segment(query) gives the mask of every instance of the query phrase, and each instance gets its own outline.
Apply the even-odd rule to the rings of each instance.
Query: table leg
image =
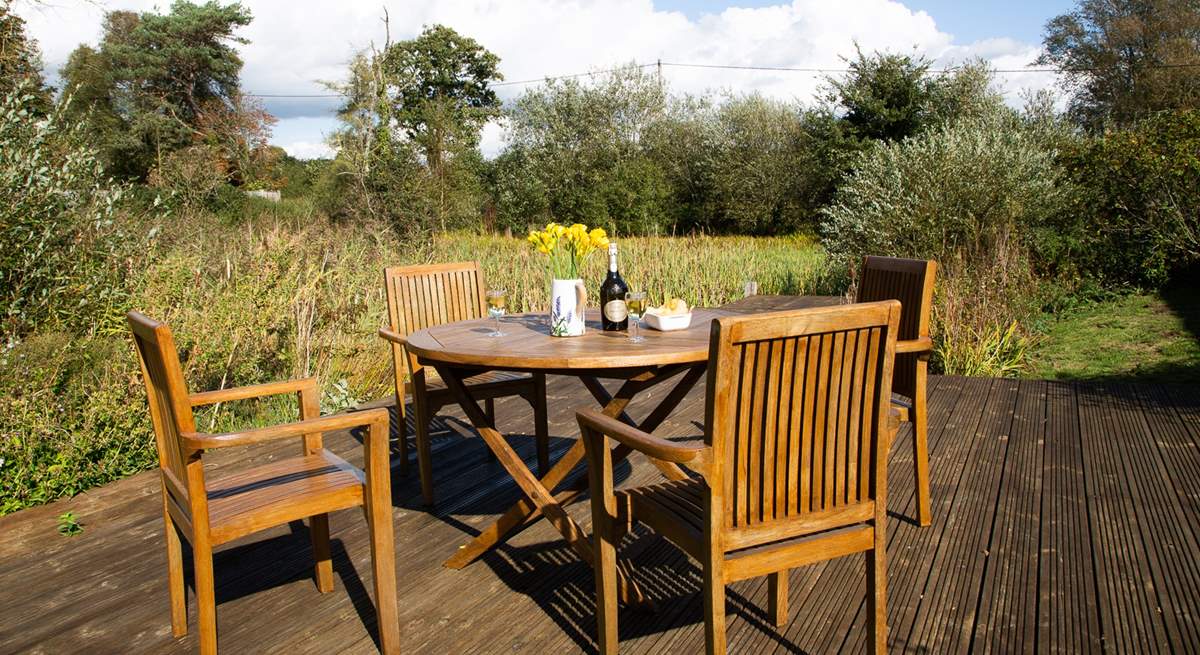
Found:
[[[535,481],[541,492],[542,503],[530,492],[508,510],[495,522],[470,542],[460,547],[457,553],[443,564],[449,568],[463,568],[522,527],[533,523],[544,513],[543,504],[553,504],[559,510],[584,491],[587,486],[586,477],[566,491],[553,494],[549,492],[561,483],[585,456],[583,441],[577,441],[554,465],[544,477]],[[610,395],[594,376],[581,376],[584,382],[601,403],[606,415],[632,421],[623,411],[635,395],[675,375],[684,368],[688,369],[683,378],[638,427],[652,432],[673,410],[704,373],[705,364],[688,367],[670,367],[647,372],[627,380],[614,395]],[[481,424],[487,427],[527,474],[532,478],[523,462],[491,426],[486,426],[486,418],[468,395],[460,403],[480,433],[484,434]],[[614,451],[614,462],[618,462],[629,456],[629,449]],[[454,375],[446,371],[440,371],[444,380]],[[524,492],[528,480],[523,484],[518,478],[518,483]],[[676,467],[673,474],[686,475]],[[494,442],[485,436],[490,447]],[[509,468],[505,459],[501,458],[502,463]],[[460,392],[466,396],[465,386]],[[467,409],[472,404],[474,411]]]
[[[683,377],[660,403],[640,424],[634,421],[624,412],[609,414],[645,432],[652,432],[669,416],[706,371],[706,365],[697,365],[689,368]],[[613,399],[596,378],[582,378],[586,387],[601,404],[607,408]],[[648,458],[668,479],[675,480],[687,479],[688,475],[676,464]],[[626,458],[631,452],[630,448],[620,444],[613,450],[613,462],[618,462]],[[663,380],[674,375],[679,369],[665,372],[655,382]],[[578,485],[581,491],[587,487],[586,479]]]
[[[439,373],[477,430],[527,497],[563,536],[569,545],[583,561],[592,567],[594,563],[594,553],[586,532],[568,515],[552,494],[530,470],[519,456],[496,429],[486,413],[469,394],[456,370],[439,368]],[[618,592],[622,601],[630,605],[644,605],[649,602],[637,586],[623,574],[618,572]]]

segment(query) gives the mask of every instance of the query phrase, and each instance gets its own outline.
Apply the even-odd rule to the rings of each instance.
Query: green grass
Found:
[[[1100,379],[1157,382],[1200,383],[1200,294],[1193,285],[1160,293],[1128,295],[1090,305],[1066,313],[1048,327],[1031,350],[1028,377],[1052,379],[1096,380]]]

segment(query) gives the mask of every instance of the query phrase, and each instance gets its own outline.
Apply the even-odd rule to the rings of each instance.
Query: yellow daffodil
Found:
[[[530,232],[527,239],[538,252],[548,255],[552,275],[560,279],[570,279],[577,278],[585,260],[594,251],[608,246],[609,242],[606,232],[599,228],[589,230],[587,226],[579,223],[573,224],[568,227],[552,222],[547,224],[544,230]]]

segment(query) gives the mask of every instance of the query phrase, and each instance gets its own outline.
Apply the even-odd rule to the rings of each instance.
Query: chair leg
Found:
[[[400,476],[407,476],[409,471],[407,429],[405,404],[404,395],[396,395],[396,404],[398,420],[398,454],[400,461]]]
[[[212,550],[206,534],[196,534],[193,542],[194,580],[198,612],[199,648],[201,655],[215,655],[217,651],[217,632]]]
[[[618,651],[618,637],[617,608],[618,603],[616,557],[616,541],[610,519],[604,518],[598,524],[596,518],[598,509],[594,508],[593,515],[593,543],[595,550],[595,581],[597,597],[597,626],[599,638],[599,652],[603,655],[615,655]]]
[[[328,514],[320,514],[310,517],[310,530],[315,562],[315,574],[318,590],[324,594],[333,591],[333,577],[330,542]]]
[[[495,427],[496,425],[495,402],[493,398],[487,398],[484,402],[485,414],[489,424]],[[494,452],[485,445],[485,451],[489,461],[498,461]]]
[[[434,502],[430,437],[429,432],[429,425],[432,418],[429,411],[427,398],[426,400],[423,388],[414,392],[415,424],[417,454],[423,498],[426,505],[432,506]]]
[[[867,593],[867,612],[871,627],[872,639],[874,646],[874,652],[881,655],[887,653],[886,592],[886,542],[878,533],[874,548],[866,553]],[[876,527],[877,533],[883,531]]]
[[[769,587],[769,612],[772,621],[777,628],[783,628],[788,622],[788,592],[789,570],[785,569],[768,575]]]
[[[397,602],[394,538],[389,485],[374,478],[386,475],[386,470],[374,473],[368,473],[367,494],[364,504],[366,511],[369,528],[373,570],[373,577],[381,652],[387,654],[399,653],[399,622]]]
[[[723,655],[726,651],[725,588],[723,574],[723,553],[711,553],[703,564],[703,576],[702,589],[705,618],[705,642],[707,655]]]
[[[534,410],[538,471],[539,476],[545,476],[549,471],[549,446],[548,417],[546,391],[546,382],[544,374],[534,374]]]
[[[926,363],[922,361],[917,364],[916,388],[913,400],[912,424],[913,428],[913,455],[916,472],[918,519],[921,526],[930,526],[932,521],[929,474],[927,419],[927,382]]]
[[[166,509],[167,500],[165,489],[163,490],[165,539],[167,548],[168,582],[170,599],[172,632],[175,637],[181,637],[187,634],[186,591],[184,577],[181,541],[178,530]]]

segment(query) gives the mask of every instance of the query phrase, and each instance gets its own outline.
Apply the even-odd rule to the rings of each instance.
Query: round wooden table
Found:
[[[576,442],[539,480],[498,430],[463,381],[487,371],[504,370],[566,375],[579,378],[602,407],[603,413],[650,433],[659,426],[704,375],[708,364],[711,320],[728,315],[839,304],[839,297],[809,296],[805,297],[763,296],[750,298],[716,309],[695,309],[688,329],[663,333],[643,327],[644,343],[629,343],[627,332],[603,332],[597,311],[587,313],[587,333],[578,337],[552,337],[545,313],[513,315],[502,320],[503,337],[488,337],[494,325],[489,318],[441,325],[409,334],[407,348],[424,365],[435,368],[477,431],[526,496],[444,563],[452,569],[466,566],[540,513],[560,531],[573,550],[589,565],[594,561],[588,534],[564,511],[564,506],[588,488],[586,477],[560,492],[553,492],[586,455],[582,440]],[[674,386],[640,422],[634,421],[624,410],[638,394],[678,376]],[[622,601],[631,604],[647,602],[635,585],[621,575],[618,586]],[[670,479],[681,479],[688,475],[675,464],[650,459]],[[599,380],[604,379],[624,380],[616,393],[610,393]],[[614,464],[628,457],[630,449],[618,445],[613,452]]]

